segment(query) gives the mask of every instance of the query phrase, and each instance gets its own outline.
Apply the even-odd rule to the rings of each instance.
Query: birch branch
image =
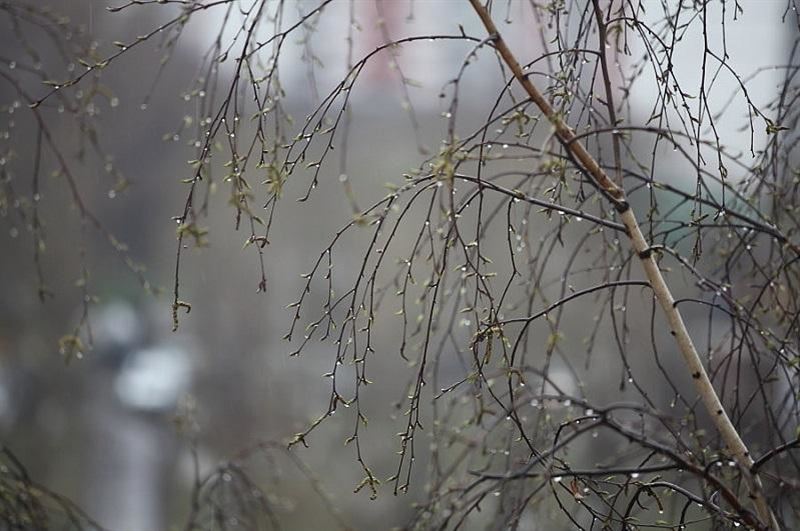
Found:
[[[529,97],[549,120],[558,138],[591,178],[599,189],[607,195],[619,214],[632,246],[640,261],[658,302],[666,316],[672,334],[683,357],[697,392],[722,439],[747,480],[748,496],[752,500],[762,528],[778,531],[780,527],[764,496],[760,479],[752,469],[754,461],[747,447],[726,412],[705,369],[701,358],[688,332],[680,312],[674,303],[674,298],[656,262],[650,247],[643,235],[636,217],[626,198],[625,191],[609,177],[571,129],[555,111],[550,103],[538,90],[526,74],[500,34],[488,10],[477,0],[469,1],[491,37],[495,48]]]

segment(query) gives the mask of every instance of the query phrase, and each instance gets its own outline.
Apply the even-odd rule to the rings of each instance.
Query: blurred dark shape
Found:
[[[127,302],[115,301],[100,307],[92,319],[94,335],[94,351],[101,362],[118,369],[134,348],[143,341],[145,334],[144,325],[135,308]]]

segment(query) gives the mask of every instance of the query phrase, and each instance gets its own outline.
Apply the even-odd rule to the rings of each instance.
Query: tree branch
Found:
[[[633,248],[640,260],[655,296],[666,316],[673,336],[681,352],[697,392],[728,450],[739,465],[748,482],[749,492],[758,515],[765,527],[776,530],[780,528],[763,494],[760,478],[751,472],[754,462],[749,451],[727,414],[704,367],[700,356],[689,334],[670,290],[641,231],[636,216],[627,201],[624,189],[614,183],[580,141],[576,140],[574,132],[533,84],[501,36],[488,10],[477,0],[469,0],[487,31],[493,38],[493,45],[529,97],[549,120],[562,144],[576,159],[598,188],[606,194],[614,204],[626,229]]]

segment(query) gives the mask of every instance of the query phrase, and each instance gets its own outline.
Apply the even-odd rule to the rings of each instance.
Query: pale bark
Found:
[[[674,298],[658,266],[648,243],[643,235],[633,210],[627,202],[625,191],[611,180],[599,164],[576,137],[574,132],[553,109],[550,103],[531,82],[499,33],[488,11],[479,0],[469,0],[493,40],[493,45],[531,99],[551,123],[557,136],[599,188],[608,195],[619,213],[634,251],[638,256],[656,298],[666,316],[671,332],[682,355],[697,392],[729,452],[738,464],[748,483],[749,493],[762,524],[767,528],[779,530],[779,526],[763,494],[760,479],[751,471],[754,461],[748,449],[727,414],[704,367],[702,360],[687,330],[680,312],[674,303]]]

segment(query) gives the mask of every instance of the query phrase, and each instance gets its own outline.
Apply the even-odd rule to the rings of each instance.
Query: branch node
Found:
[[[614,206],[615,210],[620,214],[624,214],[626,212],[631,208],[630,205],[627,200],[623,199],[622,199],[615,201]]]
[[[652,247],[647,247],[647,248],[639,252],[638,251],[638,256],[641,260],[645,260],[651,257],[653,251]]]

